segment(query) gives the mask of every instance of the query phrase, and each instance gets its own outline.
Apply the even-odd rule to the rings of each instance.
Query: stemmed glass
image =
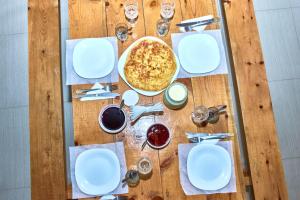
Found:
[[[170,21],[172,19],[175,12],[175,0],[162,0],[161,5],[161,12],[160,12],[162,19],[167,20],[165,21]]]
[[[136,0],[126,0],[124,6],[125,16],[128,21],[129,22],[131,27],[134,27],[137,21],[138,17],[138,1]]]

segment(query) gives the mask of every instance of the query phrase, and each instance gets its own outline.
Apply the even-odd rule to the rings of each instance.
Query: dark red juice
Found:
[[[105,127],[106,128],[110,130],[117,130],[121,128],[124,124],[125,120],[125,116],[121,109],[117,107],[109,107],[103,112],[101,120],[102,120],[102,123]]]
[[[164,125],[160,124],[154,124],[148,129],[147,134],[148,142],[149,142],[153,145],[158,147],[164,145],[168,141],[169,137],[169,132],[167,128]]]

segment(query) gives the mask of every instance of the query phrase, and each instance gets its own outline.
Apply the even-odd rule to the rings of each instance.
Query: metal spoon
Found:
[[[123,98],[120,104],[120,110],[124,107],[125,103],[124,99]]]
[[[141,151],[143,151],[143,150],[147,144],[149,137],[148,139],[148,135],[145,141],[144,141],[141,147]]]

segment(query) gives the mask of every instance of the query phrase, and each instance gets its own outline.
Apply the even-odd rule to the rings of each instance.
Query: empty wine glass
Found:
[[[128,21],[132,27],[134,27],[137,21],[138,17],[138,1],[136,0],[126,0],[124,6],[125,16]]]
[[[162,18],[167,21],[169,21],[173,17],[175,10],[175,0],[162,0],[161,5],[161,13],[160,13]]]

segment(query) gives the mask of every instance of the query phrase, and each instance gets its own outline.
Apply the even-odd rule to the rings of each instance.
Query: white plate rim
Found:
[[[171,47],[166,43],[162,40],[156,37],[152,36],[146,36],[137,40],[130,45],[123,53],[119,59],[118,66],[118,70],[121,77],[127,84],[128,86],[140,94],[147,96],[154,96],[159,94],[167,88],[159,91],[147,91],[138,89],[134,87],[127,81],[124,73],[124,69],[127,57],[131,49],[138,43],[143,40],[147,39],[156,41],[168,46],[172,51],[174,56],[176,60],[176,67],[177,65],[176,71],[172,79],[171,80],[170,84],[176,80],[180,70],[180,64],[179,60],[177,56]]]
[[[210,191],[208,190],[218,190],[224,187],[230,182],[232,174],[232,161],[229,152],[222,147],[218,145],[214,144],[198,144],[195,146],[189,151],[187,159],[187,175],[190,182],[193,186],[199,189]],[[219,184],[218,187],[214,187],[200,186],[196,183],[194,183],[191,179],[189,171],[191,170],[190,167],[192,162],[191,159],[192,154],[199,150],[199,147],[201,151],[201,149],[214,148],[218,149],[218,150],[223,152],[223,155],[227,158],[224,158],[228,161],[227,164],[228,170],[229,168],[227,175],[222,183],[223,184]]]
[[[186,36],[179,41],[177,49],[179,59],[181,67],[187,72],[193,74],[203,74],[211,72],[215,70],[220,66],[221,62],[221,55],[220,48],[217,41],[214,37],[209,34],[205,33],[198,33],[194,34],[191,34]],[[217,46],[218,50],[218,65],[214,66],[210,69],[205,71],[200,72],[196,72],[192,71],[187,67],[186,67],[184,62],[183,64],[182,54],[181,56],[180,49],[181,47],[186,40],[192,37],[198,37],[200,36],[204,36],[209,38],[213,40]],[[200,66],[203,67],[205,66]]]
[[[103,148],[92,148],[94,149],[90,149],[86,150],[79,154],[75,162],[75,179],[78,186],[81,191],[86,194],[91,195],[103,195],[108,193],[111,192],[117,188],[120,182],[121,178],[121,167],[120,162],[116,154],[116,153],[109,149]],[[117,181],[114,183],[114,187],[108,191],[102,192],[93,192],[88,190],[80,184],[79,185],[78,174],[78,170],[80,159],[88,154],[94,153],[98,153],[100,152],[104,152],[110,155],[118,168],[119,169],[117,173],[115,173],[117,177],[116,178]]]
[[[115,64],[116,55],[115,54],[114,48],[110,41],[106,38],[87,38],[83,39],[76,44],[73,50],[72,60],[73,66],[73,68],[75,72],[78,76],[83,78],[90,79],[102,78],[108,75],[113,71]],[[74,60],[76,56],[75,54],[83,43],[89,41],[97,41],[98,43],[99,39],[101,42],[105,42],[108,46],[107,47],[109,48],[108,51],[111,51],[112,61],[112,62],[109,69],[105,74],[101,74],[101,76],[97,76],[91,77],[93,76],[88,77],[82,76],[83,75],[79,73],[77,68],[80,67],[75,64],[76,63]]]

